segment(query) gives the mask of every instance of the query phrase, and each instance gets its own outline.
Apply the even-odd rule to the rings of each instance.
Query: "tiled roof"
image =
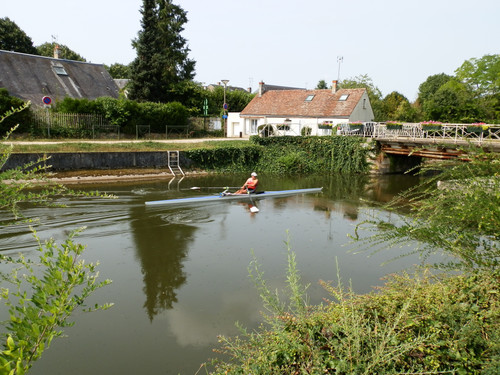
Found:
[[[274,90],[265,92],[260,98],[258,95],[254,97],[241,113],[241,117],[250,116],[289,117],[349,117],[367,89],[361,88],[359,89],[342,89],[334,93],[330,89],[314,90]],[[348,95],[347,100],[343,101],[339,100],[342,95]],[[305,101],[310,95],[314,95],[311,101]]]
[[[103,65],[62,59],[58,59],[0,50],[0,87],[6,88],[10,95],[18,97],[24,100],[31,100],[32,104],[41,105],[43,96],[50,96],[53,100],[62,99],[66,97],[94,99],[104,96],[118,98],[119,92],[117,86]]]

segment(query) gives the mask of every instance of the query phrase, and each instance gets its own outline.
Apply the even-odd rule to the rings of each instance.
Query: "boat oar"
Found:
[[[210,189],[219,189],[217,190],[224,189],[224,190],[231,189],[239,189],[239,187],[230,187],[224,186],[226,187],[193,187],[189,188],[189,190],[193,190]]]
[[[257,208],[256,206],[247,187],[246,186],[247,193],[249,196],[252,206],[250,207],[250,211],[251,213],[255,213],[259,212],[258,206]]]

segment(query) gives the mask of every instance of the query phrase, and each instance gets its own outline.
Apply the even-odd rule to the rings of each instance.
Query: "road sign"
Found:
[[[44,96],[42,99],[43,103],[46,105],[50,105],[52,101],[50,97],[48,96]]]
[[[228,104],[226,103],[223,104],[223,109],[226,110],[228,109]]]
[[[227,119],[228,117],[228,115],[224,114],[222,117],[223,119]]]

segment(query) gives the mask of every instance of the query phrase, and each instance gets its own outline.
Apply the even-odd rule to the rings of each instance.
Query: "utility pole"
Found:
[[[227,112],[228,106],[226,102],[226,91],[227,83],[230,81],[226,79],[221,80],[221,81],[224,85],[224,96],[223,111],[224,129],[224,137],[227,137]]]

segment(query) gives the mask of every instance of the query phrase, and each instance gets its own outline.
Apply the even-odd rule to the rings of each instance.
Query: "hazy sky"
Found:
[[[339,77],[338,55],[343,57],[340,67],[340,80],[367,74],[384,95],[397,90],[413,102],[418,92],[418,86],[431,75],[441,73],[451,74],[467,59],[500,53],[500,0],[341,0],[178,0],[173,1],[187,11],[188,20],[183,35],[188,41],[190,57],[196,61],[196,81],[208,84],[228,79],[230,85],[255,89],[260,81],[270,84],[309,88],[313,89],[322,78],[328,83]],[[52,41],[52,36],[91,62],[110,65],[116,62],[128,65],[135,57],[135,51],[130,44],[140,29],[142,0],[71,0],[48,2],[36,0],[13,1],[1,0],[0,18],[8,17],[32,38],[34,45]]]

